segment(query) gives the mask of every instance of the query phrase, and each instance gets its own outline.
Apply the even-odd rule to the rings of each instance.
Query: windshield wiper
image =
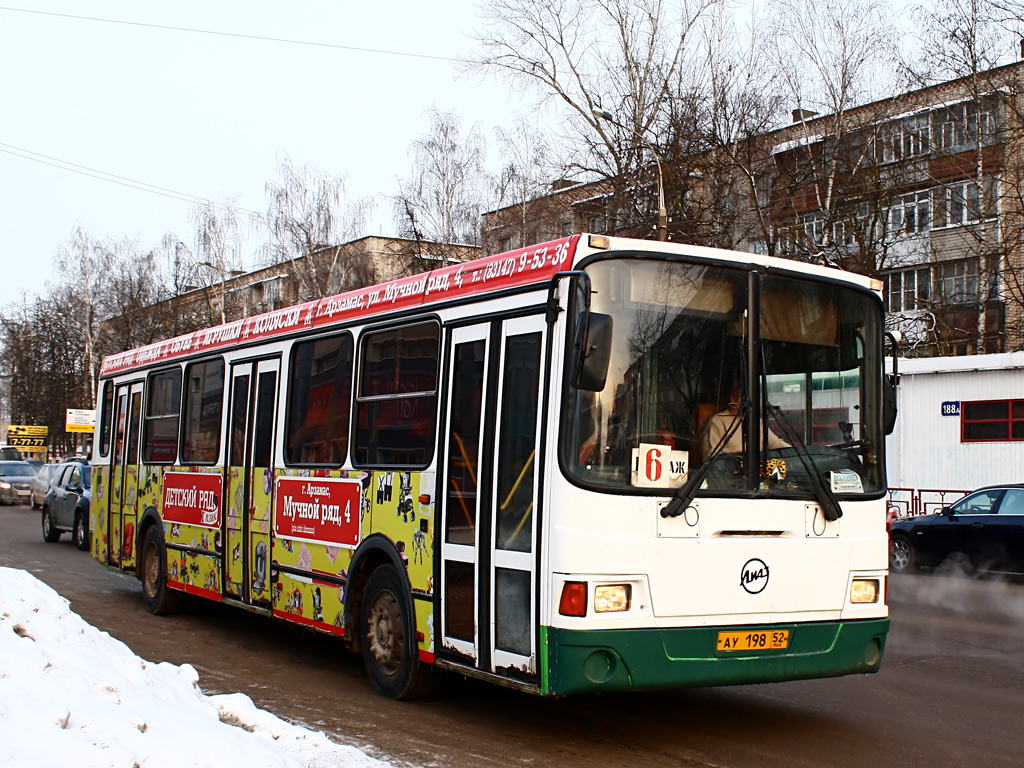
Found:
[[[690,472],[687,480],[679,489],[673,498],[660,510],[660,515],[664,518],[680,516],[690,504],[697,490],[707,474],[715,459],[723,452],[724,448],[736,430],[743,422],[744,417],[751,407],[751,400],[747,399],[742,401],[733,419],[716,445],[711,449],[701,465],[694,471]]]
[[[768,402],[766,406],[769,413],[774,416],[777,422],[782,425],[791,441],[792,446],[808,474],[814,491],[815,497],[822,508],[824,516],[828,522],[834,521],[842,517],[843,513],[838,501],[828,486],[822,480],[817,466],[798,430],[794,429],[783,413],[781,407]]]

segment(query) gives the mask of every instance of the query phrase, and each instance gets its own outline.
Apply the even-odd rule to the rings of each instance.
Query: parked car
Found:
[[[42,507],[42,535],[46,542],[57,542],[63,532],[72,532],[74,542],[80,550],[87,550],[89,545],[89,511],[91,500],[91,469],[88,463],[81,461],[71,461],[58,465],[51,486],[44,499]]]
[[[900,574],[921,567],[935,567],[948,560],[957,560],[969,570],[1024,573],[1024,484],[1005,484],[978,489],[938,513],[897,520],[889,525],[891,570]]]
[[[7,461],[20,461],[24,458],[20,450],[12,446],[4,445],[0,447],[0,460]]]
[[[30,496],[32,509],[38,509],[40,508],[54,478],[58,465],[54,464],[45,464],[38,468],[30,484],[31,495]]]
[[[0,465],[0,503],[7,504],[20,504],[29,502],[31,493],[30,484],[35,473],[32,467],[23,461],[15,461],[1,460]]]

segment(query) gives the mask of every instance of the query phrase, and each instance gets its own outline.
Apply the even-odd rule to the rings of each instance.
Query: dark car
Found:
[[[68,531],[72,532],[74,542],[80,550],[87,550],[89,545],[89,511],[91,499],[91,469],[88,463],[81,461],[71,461],[58,465],[53,480],[42,505],[42,532],[44,540],[48,542],[57,542],[62,533]]]
[[[36,472],[31,482],[31,505],[33,509],[40,509],[53,480],[58,464],[45,464],[35,470]]]
[[[969,570],[1018,573],[1024,573],[1024,484],[1007,484],[978,489],[938,513],[897,520],[890,524],[890,566],[892,571],[899,573],[915,570],[919,567],[936,567],[947,561],[957,561]]]
[[[36,471],[28,464],[23,461],[5,461],[0,461],[0,503],[7,504],[21,504],[29,502],[31,493],[30,485]]]
[[[0,460],[7,461],[20,461],[24,459],[24,457],[20,450],[12,446],[4,445],[0,447]]]

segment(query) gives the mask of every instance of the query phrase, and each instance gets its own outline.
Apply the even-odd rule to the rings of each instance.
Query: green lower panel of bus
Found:
[[[582,692],[644,690],[771,682],[877,672],[880,666],[890,619],[882,619],[755,626],[601,630],[570,630],[542,627],[547,651],[547,667],[542,684],[542,694],[559,696]],[[786,649],[746,651],[716,650],[720,632],[736,633],[740,631],[755,633],[788,632]]]

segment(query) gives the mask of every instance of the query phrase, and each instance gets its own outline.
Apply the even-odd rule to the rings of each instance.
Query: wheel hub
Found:
[[[402,658],[402,649],[404,642],[404,629],[396,598],[389,592],[378,594],[370,613],[367,637],[370,651],[382,671],[389,675],[393,674],[399,669]]]

